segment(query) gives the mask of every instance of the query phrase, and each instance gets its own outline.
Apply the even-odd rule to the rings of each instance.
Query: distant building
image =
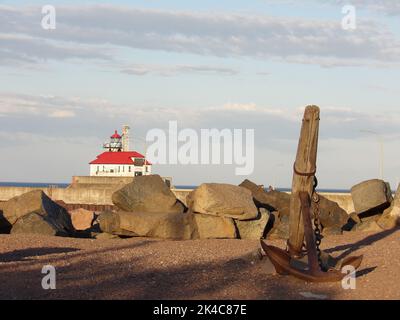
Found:
[[[129,151],[129,126],[123,126],[123,136],[118,134],[117,129],[115,132],[110,138],[110,142],[104,144],[103,148],[108,150],[97,156],[97,158],[90,163],[90,176],[99,176],[122,177],[131,177],[151,174],[151,163],[145,159],[145,156],[135,151]]]

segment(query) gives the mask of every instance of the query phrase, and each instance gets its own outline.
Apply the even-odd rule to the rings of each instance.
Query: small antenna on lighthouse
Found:
[[[122,129],[122,148],[125,152],[129,151],[129,131],[130,127],[128,125],[124,125]]]

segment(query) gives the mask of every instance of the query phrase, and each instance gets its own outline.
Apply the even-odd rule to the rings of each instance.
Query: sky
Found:
[[[380,141],[383,141],[384,177],[395,189],[400,181],[400,90],[400,2],[396,0],[371,1],[311,0],[302,1],[280,0],[213,0],[191,1],[187,0],[105,1],[0,1],[0,181],[27,182],[70,182],[72,175],[89,175],[89,162],[102,152],[102,145],[114,131],[127,123],[131,128],[131,146],[143,154],[149,145],[145,141],[146,133],[153,128],[168,129],[168,121],[177,121],[179,129],[191,128],[197,131],[204,128],[255,129],[255,165],[253,173],[247,176],[235,176],[235,165],[153,165],[153,172],[165,176],[172,176],[175,185],[194,185],[204,182],[240,183],[245,177],[260,184],[290,187],[302,116],[305,106],[312,104],[321,107],[321,115],[317,173],[321,188],[348,188],[361,181],[380,177]],[[56,10],[56,30],[42,29],[42,5],[52,4]],[[355,7],[356,29],[347,30],[342,29],[343,8],[347,3]]]

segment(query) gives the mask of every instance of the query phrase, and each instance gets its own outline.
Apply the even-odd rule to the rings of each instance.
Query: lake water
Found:
[[[0,182],[0,188],[1,186],[22,187],[31,187],[46,188],[52,186],[50,187],[65,188],[67,187],[71,184],[67,183],[43,183],[21,182]],[[351,190],[341,189],[318,189],[319,192],[338,193],[349,193],[350,191]],[[174,187],[177,189],[193,189],[197,187],[196,185],[178,185]],[[285,192],[290,191],[290,188],[277,188],[278,191],[282,191]]]

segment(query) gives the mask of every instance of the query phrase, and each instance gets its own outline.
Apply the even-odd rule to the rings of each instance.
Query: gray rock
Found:
[[[7,220],[4,216],[3,213],[3,208],[4,202],[0,202],[0,234],[5,233],[10,233],[11,228],[12,226]]]
[[[320,214],[319,218],[321,223],[324,228],[333,228],[340,229],[348,222],[349,216],[346,211],[339,207],[337,203],[326,198],[320,195],[320,201],[319,205],[320,209]],[[314,202],[312,205],[315,206]]]
[[[236,226],[238,230],[239,236],[242,239],[247,239],[258,240],[263,238],[265,230],[269,220],[270,214],[265,208],[259,208],[259,214],[257,218],[252,220],[244,220],[240,221],[240,220],[235,221]]]
[[[323,228],[322,233],[323,236],[335,235],[339,235],[343,234],[342,228],[338,227],[326,227],[328,228]]]
[[[361,222],[361,223],[355,225],[352,231],[369,232],[380,232],[384,230],[378,225],[376,219],[366,219],[366,220]]]
[[[134,237],[139,235],[133,232],[121,229],[120,224],[120,215],[114,212],[111,211],[101,212],[98,218],[99,226],[100,229],[103,233],[116,235],[119,236]]]
[[[393,229],[400,225],[400,207],[399,207],[392,205],[392,206],[385,210],[382,215],[381,215],[377,221],[377,224],[384,230],[388,230]]]
[[[120,218],[120,228],[124,230],[130,231],[140,236],[165,239],[176,239],[185,240],[192,239],[195,229],[193,226],[191,216],[180,213],[144,213],[138,212],[132,213],[120,211],[118,214]]]
[[[290,194],[284,193],[286,192],[272,191],[266,192],[262,187],[246,179],[239,186],[250,190],[254,199],[255,204],[259,207],[265,208],[271,212],[275,211],[279,211],[281,215],[290,215]]]
[[[267,238],[272,240],[275,239],[288,239],[289,237],[289,216],[287,215],[282,215],[279,213],[275,212],[271,213],[271,214],[275,216],[275,222],[273,227],[269,233],[268,232]]]
[[[239,185],[250,190],[257,206],[267,208],[273,211],[278,211],[281,216],[289,216],[290,212],[290,194],[277,191],[272,191],[266,192],[263,188],[248,180],[245,180]],[[330,228],[341,228],[348,222],[348,215],[346,211],[339,207],[337,203],[319,195],[320,200],[319,204],[320,210],[320,220],[323,227]],[[286,227],[284,227],[282,235],[286,233]],[[312,202],[313,207],[316,205]]]
[[[232,185],[226,184],[208,183],[210,184],[202,184],[188,195],[188,206],[193,212],[218,216],[234,218],[240,220],[247,220],[256,218],[258,214],[258,211],[253,201],[252,195],[250,191],[244,188]]]
[[[359,215],[364,213],[369,212],[376,210],[375,214],[383,213],[383,210],[390,206],[390,202],[392,198],[390,189],[387,183],[382,180],[374,179],[372,180],[365,181],[352,187],[351,192],[355,210]]]
[[[125,186],[119,190],[113,193],[112,198],[113,203],[120,209],[124,211],[158,213],[156,212],[175,213],[182,213],[185,209],[183,204],[179,202],[173,193],[159,175],[151,175],[147,176],[139,176],[134,178],[133,182]]]
[[[62,207],[53,201],[41,190],[35,190],[13,198],[6,202],[3,206],[3,215],[9,224],[14,226],[13,227],[12,233],[21,233],[25,230],[36,233],[42,231],[46,234],[52,234],[54,230],[55,235],[75,235],[75,230],[72,224],[70,216],[65,208]],[[33,225],[38,223],[38,226]]]
[[[236,238],[236,230],[232,219],[207,215],[188,213],[151,213],[129,212],[120,211],[118,212],[107,212],[101,213],[99,218],[100,224],[100,229],[104,232],[121,236],[135,236],[165,239],[186,240],[195,239],[228,238],[232,239]]]
[[[104,232],[120,235],[126,235],[155,238],[183,240],[188,240],[193,238],[193,233],[196,231],[192,222],[188,215],[185,215],[181,213],[157,213],[129,212],[120,211],[116,212],[112,212],[102,213],[100,216],[100,229]]]
[[[203,214],[194,214],[193,217],[196,231],[192,235],[193,239],[197,238],[200,239],[233,239],[237,238],[236,229],[234,224],[233,219],[229,218],[215,216]]]
[[[377,223],[381,228],[385,230],[389,230],[394,228],[400,225],[400,184],[396,192],[393,202],[392,202],[390,207],[386,209],[377,221]]]
[[[31,213],[26,215],[25,215],[17,220],[15,224],[13,225],[11,230],[11,234],[36,234],[52,236],[68,236],[68,233],[63,232],[57,229],[54,225],[50,223],[42,216],[36,213]]]

